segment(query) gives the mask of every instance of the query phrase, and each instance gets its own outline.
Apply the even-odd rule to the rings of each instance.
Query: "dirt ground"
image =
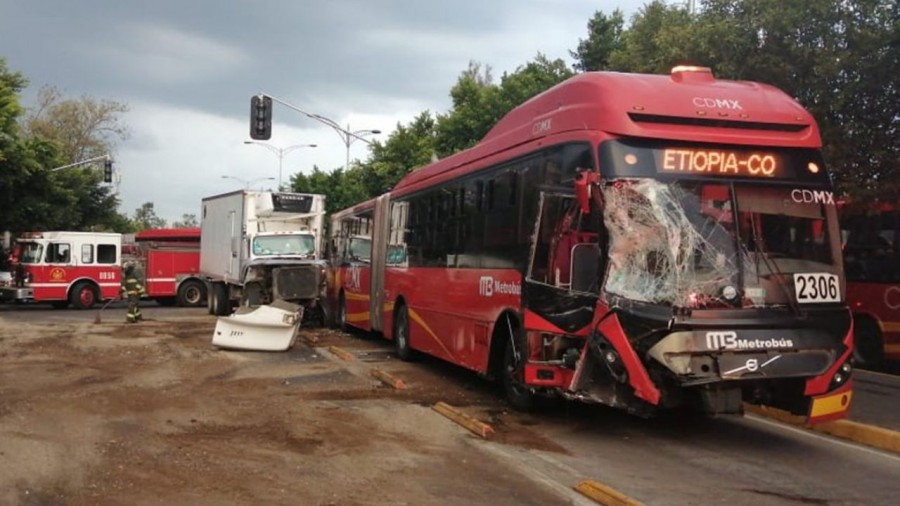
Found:
[[[478,451],[483,442],[430,408],[439,400],[462,408],[493,424],[494,443],[561,452],[560,448],[531,431],[529,417],[508,411],[494,391],[475,375],[432,363],[406,364],[393,357],[389,344],[329,330],[302,330],[301,337],[319,341],[309,346],[302,339],[287,353],[217,351],[210,344],[215,318],[192,316],[127,325],[123,323],[4,323],[0,316],[0,504],[46,505],[245,504],[339,505],[411,504],[567,504],[571,501],[523,476],[493,454]],[[373,366],[394,374],[407,383],[407,390],[393,390],[367,375]],[[347,363],[326,351],[331,344],[353,351],[357,358]]]

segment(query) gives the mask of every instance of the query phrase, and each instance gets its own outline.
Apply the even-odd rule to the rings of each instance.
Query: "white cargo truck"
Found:
[[[325,265],[323,260],[325,195],[243,190],[202,199],[200,273],[208,283],[208,306],[210,314],[229,315],[235,305],[253,308],[282,300],[302,307],[299,317],[309,321],[324,317],[322,303],[325,287]]]

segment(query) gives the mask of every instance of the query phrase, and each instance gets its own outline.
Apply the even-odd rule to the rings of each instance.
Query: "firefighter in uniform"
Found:
[[[139,307],[140,296],[145,293],[144,287],[136,276],[133,264],[127,263],[124,267],[124,273],[122,277],[122,282],[121,293],[123,298],[127,298],[127,305],[128,311],[126,317],[126,323],[136,323],[143,319]]]

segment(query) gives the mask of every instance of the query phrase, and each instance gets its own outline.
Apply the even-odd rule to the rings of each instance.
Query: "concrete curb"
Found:
[[[591,480],[583,480],[574,487],[575,490],[598,503],[604,506],[643,506],[643,504],[599,482]]]
[[[353,354],[343,349],[336,346],[329,346],[328,351],[333,354],[346,361],[353,361],[355,358]]]
[[[808,426],[804,417],[791,414],[785,411],[769,407],[764,407],[753,405],[744,405],[744,411],[784,423],[804,428],[813,431],[827,434],[868,446],[895,453],[900,454],[900,432],[848,420],[839,420],[820,424],[812,426]]]
[[[395,389],[401,390],[406,388],[406,384],[401,380],[396,378],[390,374],[386,372],[379,369],[370,369],[370,375],[381,381],[383,383]]]
[[[460,411],[454,407],[443,402],[438,402],[431,408],[448,418],[486,440],[494,431],[492,427]]]

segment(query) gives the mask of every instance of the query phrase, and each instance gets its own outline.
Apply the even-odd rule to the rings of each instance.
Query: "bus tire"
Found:
[[[414,353],[410,345],[409,319],[407,305],[401,305],[397,311],[394,320],[394,327],[393,338],[396,352],[399,358],[404,361],[411,361],[415,358]]]
[[[182,282],[178,289],[176,300],[177,300],[177,305],[184,307],[197,307],[201,306],[206,295],[206,289],[204,285],[201,281],[194,279],[190,279]]]
[[[869,318],[860,318],[855,322],[854,333],[854,358],[857,366],[867,369],[878,369],[883,365],[884,357],[884,349],[883,340],[878,326],[875,321]]]
[[[91,283],[83,280],[82,282],[76,283],[70,293],[69,302],[75,309],[89,309],[94,306],[99,296],[96,287]]]
[[[513,346],[515,337],[507,335],[503,359],[501,377],[504,393],[507,400],[512,407],[518,410],[525,411],[530,411],[536,408],[536,394],[528,387],[524,383],[524,362],[522,355],[524,352],[524,346],[519,346],[519,356],[517,360],[515,350]]]

